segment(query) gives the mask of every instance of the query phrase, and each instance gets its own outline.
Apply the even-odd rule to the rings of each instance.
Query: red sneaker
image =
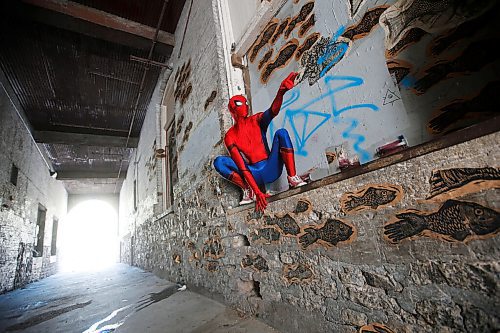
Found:
[[[252,189],[250,188],[246,188],[248,189],[243,189],[243,194],[242,199],[239,203],[239,205],[242,205],[254,202],[255,200],[255,195]]]
[[[308,183],[304,182],[302,178],[297,175],[291,177],[290,176],[286,177],[288,178],[288,182],[290,186],[291,187],[293,188],[303,186],[307,184]]]

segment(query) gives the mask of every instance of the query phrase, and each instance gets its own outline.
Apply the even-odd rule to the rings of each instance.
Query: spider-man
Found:
[[[306,184],[296,173],[293,146],[288,133],[284,128],[278,130],[275,134],[270,151],[267,143],[266,132],[271,120],[278,115],[282,104],[284,94],[294,87],[297,73],[292,72],[281,84],[270,108],[264,112],[249,116],[249,108],[246,98],[241,95],[232,96],[227,106],[234,120],[234,124],[225,135],[224,141],[230,156],[218,156],[214,162],[215,169],[225,178],[239,186],[243,191],[243,197],[239,205],[256,201],[256,210],[263,211],[267,206],[267,198],[271,195],[263,193],[258,186],[273,182],[280,177],[284,165],[287,170],[289,186],[294,187],[302,186]]]

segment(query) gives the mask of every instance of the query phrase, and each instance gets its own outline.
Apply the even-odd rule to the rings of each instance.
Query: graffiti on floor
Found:
[[[324,246],[328,248],[336,246],[340,243],[347,244],[351,243],[357,236],[357,231],[354,226],[338,219],[327,219],[327,221],[320,225],[311,225],[303,227],[302,232],[297,238],[298,242],[303,249],[308,249],[313,248],[313,245],[317,245]]]
[[[416,210],[408,210],[395,215],[395,219],[385,224],[384,229],[385,238],[391,243],[398,243],[406,239],[412,239],[420,237],[429,237],[451,242],[465,242],[475,239],[484,239],[492,237],[497,234],[500,228],[500,213],[494,210],[476,203],[472,202],[453,200],[446,200],[438,211],[429,213]]]
[[[359,330],[359,333],[395,333],[394,331],[385,325],[380,323],[371,323],[361,327]]]
[[[303,263],[299,263],[297,264],[285,264],[283,270],[283,277],[285,281],[289,284],[295,284],[306,283],[312,280],[314,276],[312,269],[307,265]]]
[[[192,92],[192,83],[190,82],[191,68],[191,58],[189,61],[183,64],[180,69],[178,68],[175,75],[175,86],[174,93],[175,101],[179,101],[183,106]]]
[[[429,180],[430,186],[430,196],[426,199],[430,199],[437,196],[442,197],[442,193],[450,197],[456,197],[490,188],[500,188],[500,168],[485,167],[483,168],[457,168],[433,171]]]
[[[402,186],[390,184],[370,184],[353,192],[348,192],[343,194],[340,200],[341,210],[346,213],[353,213],[368,209],[378,210],[389,205],[393,206],[399,202],[403,195],[403,191]]]
[[[268,272],[269,268],[266,260],[260,255],[251,255],[247,254],[241,261],[241,266],[244,268],[251,268],[255,270],[255,271],[264,272]]]

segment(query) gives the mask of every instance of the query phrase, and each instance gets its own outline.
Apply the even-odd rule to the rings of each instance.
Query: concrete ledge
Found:
[[[407,149],[389,156],[383,157],[360,166],[356,168],[346,170],[336,174],[328,176],[319,180],[311,182],[304,186],[278,193],[267,199],[269,203],[273,202],[338,182],[347,179],[405,161],[439,150],[468,141],[496,132],[500,130],[500,115],[491,119],[475,125],[442,136],[436,139]],[[249,204],[226,210],[228,215],[233,215],[248,210],[253,210],[256,204]]]

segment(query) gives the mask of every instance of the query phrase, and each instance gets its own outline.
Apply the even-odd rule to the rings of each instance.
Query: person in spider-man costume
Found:
[[[283,97],[286,92],[294,87],[297,73],[292,72],[281,84],[270,108],[264,112],[249,116],[249,108],[246,97],[239,95],[231,97],[228,107],[234,120],[234,124],[225,135],[224,142],[230,156],[218,156],[214,161],[214,167],[222,176],[240,187],[243,191],[243,198],[240,204],[245,204],[256,200],[256,210],[263,211],[267,206],[267,198],[271,195],[263,193],[258,186],[273,182],[280,177],[284,165],[287,170],[289,186],[294,187],[302,186],[306,184],[296,173],[293,146],[287,130],[283,128],[278,130],[274,136],[271,149],[269,149],[266,137],[266,131],[272,119],[278,115],[283,101]]]

